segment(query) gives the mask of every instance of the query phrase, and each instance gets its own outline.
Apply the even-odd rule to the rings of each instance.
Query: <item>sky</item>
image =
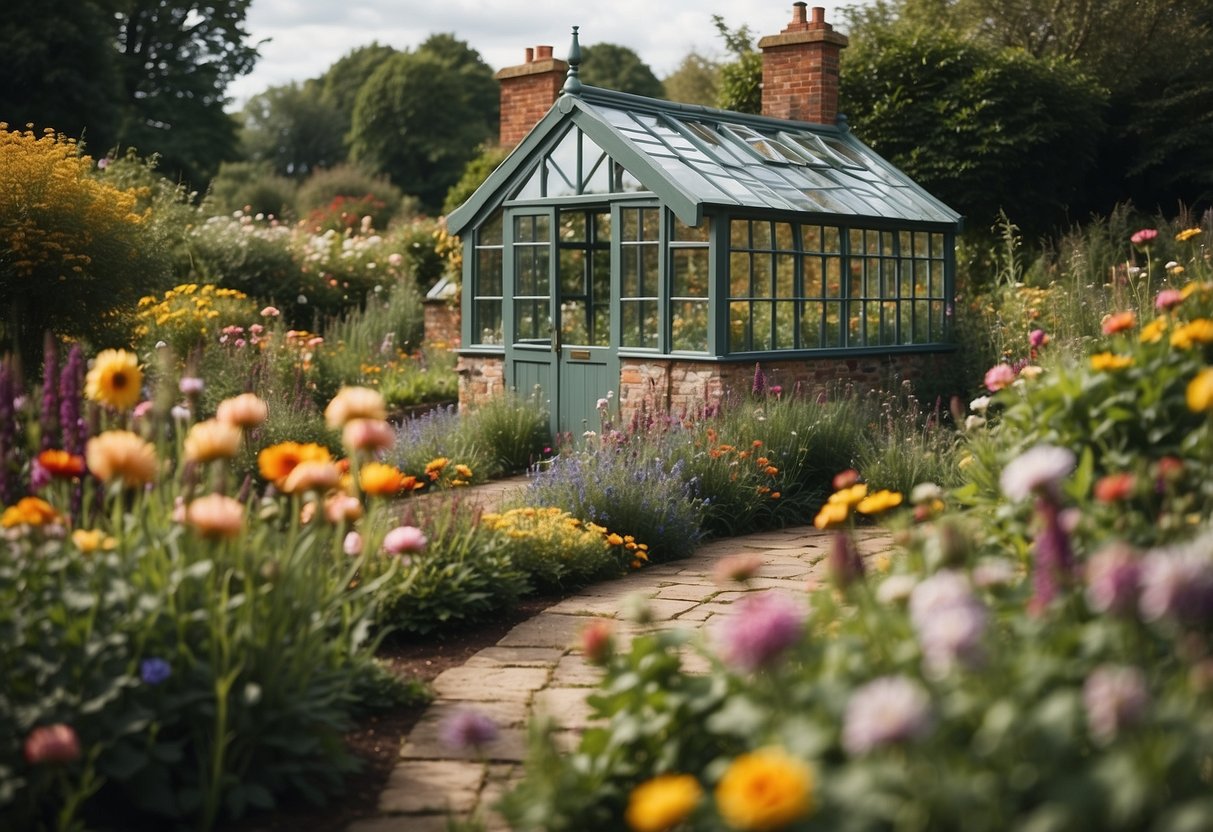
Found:
[[[721,41],[712,23],[712,14],[721,14],[731,29],[746,25],[758,36],[778,33],[792,18],[792,0],[601,0],[577,4],[554,0],[253,0],[245,21],[253,43],[264,40],[254,72],[235,81],[227,90],[236,110],[250,97],[270,87],[321,76],[333,62],[352,50],[375,41],[401,50],[415,47],[434,33],[452,33],[475,49],[494,70],[522,63],[527,46],[551,45],[562,59],[567,53],[572,25],[579,25],[581,44],[610,43],[631,47],[660,79],[673,71],[691,50],[715,59],[724,56]],[[826,8],[826,22],[840,24],[839,8],[852,2],[809,2]]]

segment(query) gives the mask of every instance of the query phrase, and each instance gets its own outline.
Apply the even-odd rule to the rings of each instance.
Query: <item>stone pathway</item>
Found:
[[[433,681],[435,698],[402,747],[400,760],[379,800],[379,817],[357,821],[347,832],[442,832],[451,818],[478,817],[490,832],[509,829],[491,806],[522,775],[527,723],[532,714],[544,713],[556,719],[570,748],[591,719],[586,698],[600,678],[601,670],[585,662],[579,650],[580,631],[595,617],[618,619],[628,597],[638,593],[648,597],[656,627],[702,628],[729,614],[747,593],[779,588],[796,597],[804,597],[806,589],[824,578],[821,567],[829,544],[829,535],[809,527],[796,527],[706,543],[689,559],[649,567],[619,580],[592,585],[515,627],[494,645],[479,652],[461,666],[447,670]],[[461,708],[471,708],[490,716],[501,728],[500,737],[487,748],[487,759],[451,750],[439,737],[444,718]],[[757,554],[763,563],[757,577],[744,588],[722,587],[713,582],[712,567],[722,557],[740,553]],[[870,558],[891,548],[888,535],[875,528],[857,533],[859,551]],[[638,628],[621,620],[615,622],[616,638],[625,639]],[[694,671],[694,654],[684,666]]]

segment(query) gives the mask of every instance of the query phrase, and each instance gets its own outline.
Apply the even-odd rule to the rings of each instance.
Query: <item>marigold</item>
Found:
[[[828,502],[837,504],[840,503],[845,505],[849,508],[854,507],[866,497],[868,493],[868,486],[863,483],[857,483],[848,487],[840,489],[834,493],[828,498]]]
[[[625,813],[625,819],[632,832],[665,832],[685,821],[702,798],[703,790],[694,776],[687,774],[662,774],[640,784],[632,790]]]
[[[242,430],[234,424],[216,419],[211,419],[194,424],[190,429],[184,443],[184,456],[187,462],[204,463],[220,459],[229,459],[237,455],[242,437]]]
[[[903,495],[898,492],[883,489],[866,497],[857,504],[856,509],[859,513],[868,514],[878,514],[902,504]]]
[[[624,545],[624,540],[618,533],[610,533],[606,539],[607,543],[612,546]]]
[[[107,551],[116,548],[117,542],[115,538],[104,534],[101,530],[95,529],[90,530],[79,529],[72,531],[71,538],[74,545],[84,554],[90,554],[100,549]]]
[[[805,763],[790,756],[782,749],[771,747],[741,755],[733,760],[717,785],[715,792],[717,808],[722,818],[732,827],[739,830],[776,830],[810,814],[813,809],[813,779],[811,771]]]
[[[458,476],[467,479],[471,479],[473,476],[473,472],[471,468],[464,464],[457,464],[455,467],[455,471]]]
[[[238,536],[243,529],[245,512],[243,504],[233,498],[220,494],[210,494],[191,501],[186,510],[186,522],[201,536],[211,538],[230,538]]]
[[[1213,343],[1213,320],[1206,318],[1199,318],[1176,328],[1170,339],[1171,346],[1180,349],[1189,349],[1196,345]]]
[[[1137,324],[1135,311],[1129,310],[1116,313],[1105,315],[1101,322],[1101,329],[1104,335],[1111,335],[1131,329]]]
[[[1213,410],[1213,367],[1206,367],[1197,373],[1187,386],[1186,391],[1186,401],[1190,411],[1200,413]]]
[[[1185,242],[1202,233],[1202,229],[1198,227],[1194,227],[1192,228],[1184,229],[1176,234],[1175,239],[1179,242]]]
[[[36,497],[23,497],[16,504],[5,509],[0,518],[0,525],[4,528],[10,528],[21,525],[40,526],[56,522],[61,517],[48,502]]]
[[[833,527],[845,522],[849,514],[849,506],[842,502],[828,502],[821,507],[813,522],[814,527],[821,530]]]
[[[1126,368],[1133,364],[1133,357],[1119,355],[1109,352],[1105,352],[1090,356],[1090,360],[1091,368],[1096,371],[1114,371]]]
[[[387,415],[385,400],[379,392],[366,387],[342,387],[330,402],[325,411],[326,424],[334,430],[343,428],[348,421],[358,418],[384,420]]]
[[[1168,320],[1164,317],[1158,317],[1142,327],[1139,337],[1140,343],[1158,343],[1168,326]]]
[[[88,468],[100,481],[107,482],[116,479],[121,480],[125,488],[141,487],[155,478],[157,464],[154,447],[133,432],[114,430],[105,432],[88,440],[86,447],[86,457]]]
[[[55,477],[70,478],[81,476],[86,470],[84,457],[70,453],[64,450],[48,449],[40,453],[37,458],[37,462],[46,472]]]
[[[435,481],[440,477],[442,472],[450,461],[445,457],[437,457],[425,465],[425,472],[431,481]]]
[[[254,393],[244,393],[221,402],[217,409],[216,418],[220,421],[242,428],[248,428],[257,427],[268,419],[268,404]]]
[[[331,461],[331,455],[327,448],[314,443],[303,444],[289,441],[267,447],[258,454],[258,467],[263,478],[271,482],[278,483],[285,479],[302,461]]]
[[[85,394],[88,399],[121,411],[129,410],[139,401],[143,375],[136,355],[124,350],[107,349],[97,355],[86,379]]]
[[[362,491],[368,495],[377,496],[391,496],[399,493],[407,488],[411,489],[416,480],[412,477],[407,477],[397,468],[388,464],[377,462],[370,462],[363,465],[359,471],[359,484]]]

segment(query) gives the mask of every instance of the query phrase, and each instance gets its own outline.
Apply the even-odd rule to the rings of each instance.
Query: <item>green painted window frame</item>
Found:
[[[471,316],[468,343],[478,346],[501,347],[504,342],[504,289],[505,271],[504,210],[499,206],[474,232],[472,245]],[[485,320],[486,311],[492,313],[490,322]]]

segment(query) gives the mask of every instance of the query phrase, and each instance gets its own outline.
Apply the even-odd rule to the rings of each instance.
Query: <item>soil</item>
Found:
[[[346,746],[362,763],[361,770],[347,778],[345,793],[335,797],[328,807],[299,806],[250,817],[227,832],[342,832],[355,821],[377,815],[378,799],[396,763],[404,739],[425,710],[425,704],[368,716],[345,736]],[[383,644],[377,654],[400,678],[430,682],[446,669],[459,666],[480,650],[493,645],[517,624],[537,614],[561,599],[553,596],[533,596],[521,600],[513,609],[482,625],[428,639],[398,640]]]

